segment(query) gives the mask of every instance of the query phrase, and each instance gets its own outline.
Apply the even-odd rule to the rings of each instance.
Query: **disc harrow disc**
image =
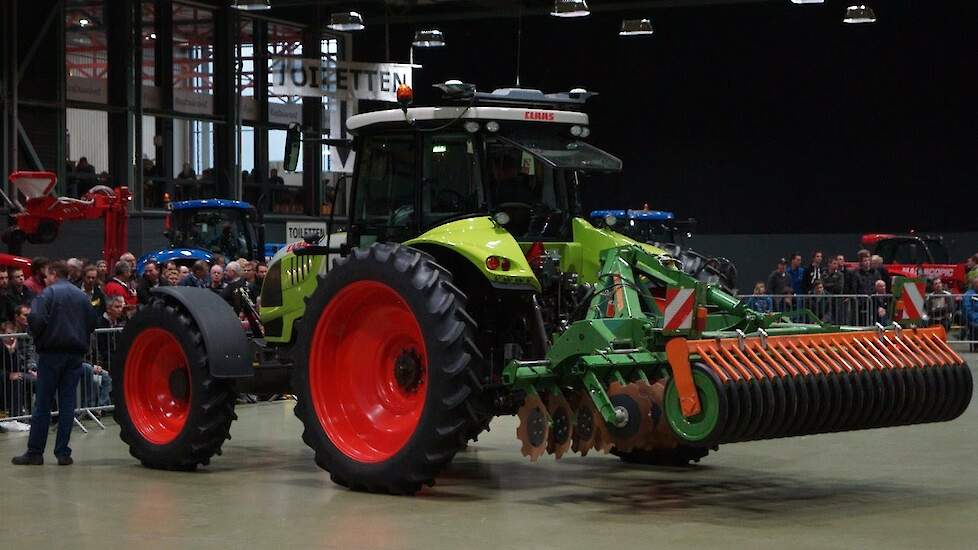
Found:
[[[553,393],[548,396],[547,407],[551,422],[547,444],[547,453],[554,455],[556,459],[560,459],[571,446],[574,424],[572,411],[565,397],[558,393]]]
[[[592,399],[585,392],[579,392],[572,395],[571,406],[573,413],[574,425],[571,431],[571,450],[584,456],[592,449],[604,452],[610,450],[611,444],[605,423]]]
[[[650,387],[647,382],[643,382],[644,386],[634,383],[622,385],[615,381],[609,386],[608,394],[615,406],[623,406],[629,412],[629,417],[625,426],[608,426],[614,448],[627,452],[642,444],[646,438],[654,429],[651,413],[652,403],[649,393]]]
[[[545,406],[537,393],[526,396],[523,406],[518,411],[520,423],[517,429],[517,437],[522,443],[521,454],[528,457],[535,462],[547,449],[550,427],[550,420]]]

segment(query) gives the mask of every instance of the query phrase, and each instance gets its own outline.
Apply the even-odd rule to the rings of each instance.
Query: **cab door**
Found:
[[[419,179],[417,134],[409,132],[368,136],[363,139],[357,155],[350,244],[354,246],[363,247],[379,241],[403,242],[419,234],[419,219],[417,206]]]

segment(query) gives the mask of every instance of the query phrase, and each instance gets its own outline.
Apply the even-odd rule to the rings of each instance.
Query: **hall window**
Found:
[[[173,165],[175,200],[181,200],[216,197],[216,184],[214,172],[214,123],[206,120],[174,119]]]
[[[214,72],[214,20],[212,10],[189,5],[174,3],[172,7],[173,13],[173,84],[174,110],[182,112],[201,114],[213,114]]]
[[[102,1],[68,0],[65,4],[65,52],[66,74],[69,79],[69,99],[80,101],[96,101],[104,103],[105,99],[98,100],[93,97],[71,97],[71,79],[77,79],[106,81],[108,75],[107,52],[107,42]],[[101,88],[97,93],[103,93]]]

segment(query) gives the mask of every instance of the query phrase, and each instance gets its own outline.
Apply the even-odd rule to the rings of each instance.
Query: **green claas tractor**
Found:
[[[544,454],[611,452],[628,461],[647,464],[686,464],[725,443],[954,419],[971,402],[972,380],[967,365],[947,344],[943,328],[921,328],[913,291],[904,292],[893,314],[901,323],[869,329],[791,322],[775,314],[758,314],[716,286],[690,277],[663,251],[591,224],[581,216],[579,193],[591,174],[619,172],[621,161],[588,143],[589,119],[581,110],[589,94],[581,89],[561,95],[514,89],[483,93],[457,81],[444,84],[445,104],[357,114],[348,120],[356,153],[348,231],[284,248],[271,261],[256,314],[245,299],[241,308],[251,323],[247,331],[231,307],[206,289],[158,287],[151,303],[138,311],[121,334],[114,395],[121,436],[137,459],[149,467],[182,470],[208,464],[229,436],[237,393],[293,393],[305,443],[315,451],[315,460],[339,484],[366,491],[409,495],[434,482],[441,470],[498,415],[518,415],[522,454],[534,461]]]

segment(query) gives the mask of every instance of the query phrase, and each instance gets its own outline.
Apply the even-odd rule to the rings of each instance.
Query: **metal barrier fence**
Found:
[[[34,408],[39,405],[36,401],[37,357],[32,338],[26,333],[0,334],[3,346],[0,350],[0,425],[0,431],[24,431],[28,427],[21,421],[29,419]],[[84,432],[88,431],[81,419],[88,419],[102,429],[106,428],[98,418],[113,409],[111,398],[112,379],[110,373],[117,340],[121,328],[96,329],[91,339],[91,345],[82,365],[83,370],[78,388],[74,423]],[[53,416],[61,413],[55,403],[51,403]]]
[[[782,312],[794,322],[812,322],[805,310],[812,311],[819,321],[842,325],[871,327],[878,323],[888,325],[894,321],[889,318],[890,307],[895,297],[890,294],[858,295],[835,295],[831,294],[811,295],[765,295],[740,295],[752,309],[764,312]],[[964,294],[928,294],[925,298],[925,309],[929,317],[924,324],[931,326],[940,324],[945,326],[950,343],[969,344],[978,344],[978,324],[971,323],[967,318],[967,312],[973,310],[978,312],[978,295],[971,296]],[[967,308],[964,303],[966,299],[972,301]]]

